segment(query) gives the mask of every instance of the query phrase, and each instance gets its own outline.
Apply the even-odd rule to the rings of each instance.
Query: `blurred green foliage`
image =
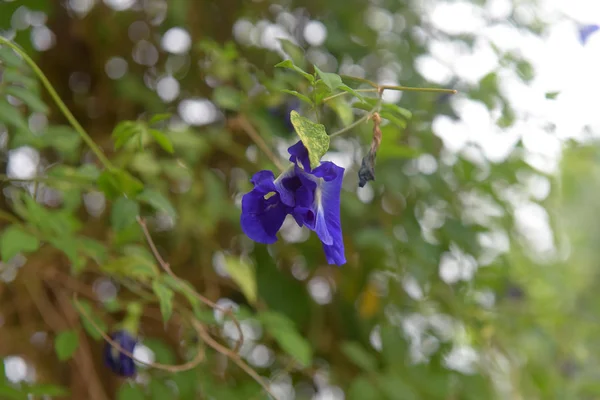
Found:
[[[278,399],[598,399],[596,347],[596,244],[599,232],[595,219],[598,146],[574,145],[565,153],[558,177],[548,176],[527,164],[521,141],[501,164],[447,151],[431,126],[440,114],[458,119],[444,94],[403,92],[400,101],[379,103],[366,79],[351,79],[341,67],[344,62],[357,66],[367,80],[377,81],[382,70],[392,69],[403,86],[430,87],[414,64],[417,57],[428,53],[427,41],[436,36],[472,48],[475,37],[443,33],[430,26],[418,1],[245,2],[241,1],[135,1],[118,11],[101,2],[34,0],[0,1],[0,33],[18,43],[37,62],[68,107],[111,163],[105,166],[94,156],[22,59],[6,46],[0,46],[0,157],[2,180],[0,203],[0,357],[0,398],[147,399],[268,399],[255,380],[200,337],[187,320],[199,321],[224,347],[233,348],[240,335],[231,316],[205,305],[194,291],[223,306],[231,305],[244,336],[239,355],[267,381]],[[287,224],[275,245],[254,244],[240,232],[240,197],[252,188],[248,178],[261,169],[273,169],[297,138],[289,126],[289,106],[297,98],[300,105],[290,119],[316,160],[324,153],[347,161],[341,211],[348,263],[340,268],[326,265],[319,240]],[[139,324],[139,338],[158,364],[179,365],[205,350],[205,359],[191,370],[175,372],[141,366],[136,380],[119,380],[103,365],[101,333]],[[474,85],[454,77],[452,81],[468,98],[500,111],[495,122],[501,128],[512,126],[518,117],[498,86],[498,71],[512,69],[526,82],[536,73],[525,60],[495,48],[501,64]],[[324,136],[347,127],[381,105],[383,142],[377,154],[376,180],[359,190],[357,171],[371,141],[372,123],[365,121],[335,138]],[[539,251],[518,226],[517,208],[524,204],[548,217],[554,250]],[[167,274],[149,248],[136,217],[144,217],[159,253],[183,282]],[[189,32],[190,49],[171,51],[163,40],[174,26]],[[306,25],[321,20],[327,34],[324,44],[311,44],[304,33]],[[20,356],[35,373],[17,380],[5,371]],[[524,177],[541,180],[550,186],[549,195],[539,199],[531,193]],[[385,31],[364,22],[364,16],[377,11],[393,24]],[[534,18],[528,26],[515,24],[538,34],[543,28]],[[284,30],[285,40],[276,41],[270,28]],[[159,95],[164,84],[177,95]],[[473,7],[485,7],[485,1],[471,1]]]

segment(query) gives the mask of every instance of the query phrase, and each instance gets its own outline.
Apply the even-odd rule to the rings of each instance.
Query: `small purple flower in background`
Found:
[[[270,244],[277,241],[276,235],[288,214],[292,215],[299,226],[305,226],[316,232],[322,243],[328,264],[342,265],[346,263],[340,219],[340,198],[344,169],[331,162],[322,162],[316,169],[311,169],[307,149],[300,141],[288,149],[292,166],[276,178],[272,172],[266,170],[257,172],[250,181],[254,184],[254,189],[242,197],[241,227],[248,237],[259,243]]]
[[[586,43],[590,35],[591,35],[600,29],[600,25],[592,24],[588,25],[586,25],[579,28],[579,38],[581,43],[584,44]]]
[[[105,364],[116,374],[123,377],[132,377],[136,371],[134,360],[130,357],[124,354],[107,342],[104,349],[104,356]],[[113,333],[110,335],[111,339],[118,343],[123,349],[131,353],[132,354],[137,343],[136,339],[133,337],[126,331],[122,330]]]

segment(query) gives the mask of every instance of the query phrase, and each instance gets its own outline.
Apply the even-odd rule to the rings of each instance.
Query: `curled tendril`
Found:
[[[143,361],[137,358],[130,352],[121,347],[119,343],[110,338],[94,321],[81,305],[78,300],[78,296],[75,292],[73,295],[73,301],[81,316],[83,316],[86,320],[102,337],[106,341],[119,352],[129,357],[139,363],[153,368],[175,373],[189,370],[194,368],[200,364],[205,358],[205,350],[203,345],[199,345],[199,350],[193,359],[185,363],[177,365],[170,365],[152,362]],[[201,324],[195,321],[191,325],[199,336],[202,338],[203,334],[200,328],[204,329]]]
[[[145,220],[138,216],[137,221],[140,226],[152,253],[163,270],[172,278],[182,284],[182,287],[189,291],[189,293],[208,306],[223,313],[224,317],[228,316],[235,326],[238,332],[238,338],[235,343],[233,351],[237,354],[244,342],[243,332],[240,324],[236,317],[235,317],[231,308],[225,308],[220,306],[211,300],[189,288],[186,281],[178,277],[172,270],[169,263],[166,262],[159,253],[147,227]]]

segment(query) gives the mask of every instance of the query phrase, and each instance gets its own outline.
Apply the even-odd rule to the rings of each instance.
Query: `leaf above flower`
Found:
[[[308,151],[311,168],[315,168],[319,165],[321,157],[328,151],[329,147],[330,139],[326,132],[324,125],[315,123],[306,118],[299,115],[296,111],[292,111],[290,115],[290,119],[296,131],[302,142]]]

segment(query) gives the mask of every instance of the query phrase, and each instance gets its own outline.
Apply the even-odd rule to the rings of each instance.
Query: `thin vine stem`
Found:
[[[224,308],[202,295],[188,288],[187,282],[177,276],[172,270],[169,263],[166,262],[159,253],[147,227],[145,220],[138,216],[137,221],[140,226],[152,253],[163,270],[172,278],[182,284],[182,287],[192,295],[205,304],[221,312],[232,320],[238,332],[239,337],[234,347],[233,351],[237,353],[243,344],[244,338],[242,329],[240,324],[236,317],[233,314],[231,308]]]
[[[378,92],[379,97],[375,107],[362,117],[351,124],[329,135],[330,137],[334,137],[342,134],[353,129],[354,128],[367,121],[376,113],[379,111],[381,104],[382,99],[383,89],[379,89]]]
[[[73,302],[80,314],[102,337],[102,338],[118,351],[139,363],[150,367],[175,373],[189,370],[194,368],[200,364],[204,360],[205,354],[204,347],[199,345],[199,350],[193,359],[183,364],[177,365],[170,365],[143,361],[135,357],[132,352],[130,352],[122,347],[102,330],[95,322],[81,305],[78,300],[78,296],[76,292],[73,295]],[[193,327],[197,334],[202,338],[202,333],[200,329],[199,330],[200,324],[192,324]]]
[[[457,90],[452,89],[434,88],[421,88],[400,86],[388,85],[381,85],[376,88],[370,89],[355,89],[354,92],[362,92],[366,93],[371,92],[371,93],[378,92],[385,90],[410,91],[417,92],[443,93],[448,94],[454,94],[458,93]],[[336,98],[349,94],[350,92],[343,91],[327,97],[322,100],[323,103],[327,102]]]
[[[20,55],[35,73],[65,117],[94,153],[105,168],[110,170],[114,169],[113,165],[98,146],[79,123],[62,100],[48,79],[32,58],[16,44],[9,40],[1,36],[0,37],[0,44],[4,44],[12,49]]]

